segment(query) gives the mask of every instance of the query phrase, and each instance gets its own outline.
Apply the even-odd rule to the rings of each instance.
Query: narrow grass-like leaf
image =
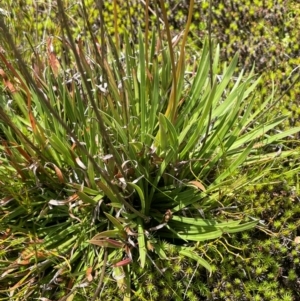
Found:
[[[138,236],[138,240],[139,256],[142,269],[143,268],[145,267],[147,252],[146,246],[144,229],[143,222],[141,218],[137,218]]]
[[[118,200],[118,199],[108,186],[104,183],[100,181],[99,181],[96,183],[102,191],[111,201],[117,203],[121,203]]]
[[[179,253],[184,256],[188,257],[194,260],[200,264],[200,265],[204,267],[208,270],[210,274],[212,273],[212,269],[210,265],[206,260],[201,257],[196,253],[191,250],[185,249],[181,249]]]
[[[271,135],[264,135],[267,137],[261,141],[261,144],[264,145],[270,144],[276,142],[274,141],[279,141],[285,138],[293,135],[300,132],[300,127],[296,127],[284,131],[277,134]]]
[[[90,197],[83,192],[79,191],[77,191],[77,195],[80,197],[83,202],[88,203],[92,205],[96,205],[98,202],[98,200],[96,200]]]
[[[243,163],[246,161],[247,157],[252,149],[254,142],[251,142],[247,147],[234,161],[222,174],[220,174],[214,182],[213,185],[215,185],[219,183],[224,179],[230,176],[235,170],[237,168]]]
[[[139,31],[139,68],[140,90],[140,98],[139,96],[140,102],[140,118],[141,122],[140,126],[141,134],[140,132],[141,138],[141,142],[145,142],[145,138],[147,131],[146,127],[147,105],[146,103],[148,90],[146,86],[146,69],[145,62],[146,64],[144,49],[144,44],[141,31]]]
[[[113,230],[107,230],[99,233],[94,236],[91,240],[97,240],[105,238],[119,238],[120,236],[120,231],[119,229],[115,229]]]
[[[75,167],[75,163],[72,159],[70,152],[70,151],[60,139],[55,135],[53,133],[49,139],[52,146],[58,153],[62,154],[68,165],[72,166],[73,168]]]
[[[95,245],[102,247],[114,248],[118,249],[123,247],[124,245],[123,243],[112,239],[99,239],[93,240],[93,239],[89,241],[89,242]]]
[[[244,144],[262,137],[263,136],[270,130],[274,128],[281,123],[286,119],[286,116],[280,116],[269,122],[259,125],[253,129],[250,130],[239,138],[232,146],[230,149],[236,149]]]
[[[152,70],[153,82],[151,86],[151,90],[149,92],[151,101],[148,120],[147,122],[148,124],[148,134],[153,135],[155,132],[155,128],[157,120],[157,113],[159,105],[159,76],[158,71],[159,73],[157,60],[155,59],[153,62]],[[146,138],[148,145],[149,145],[153,144],[151,142],[152,138],[148,135]]]
[[[185,241],[196,241],[200,242],[201,241],[212,240],[220,237],[223,233],[223,231],[219,229],[215,229],[217,230],[207,231],[203,231],[203,233],[192,234],[186,233],[176,233],[175,229],[173,232],[175,233],[173,233],[164,231],[160,231],[160,236],[172,239],[177,238],[181,239]]]
[[[244,231],[249,230],[253,228],[257,225],[258,221],[259,220],[255,220],[255,221],[248,222],[240,224],[236,226],[231,226],[227,227],[225,226],[222,230],[227,233],[235,233]]]
[[[165,138],[167,138],[166,140],[169,146],[169,148],[171,147],[177,155],[178,147],[178,135],[175,128],[168,118],[164,115],[160,113],[159,116],[159,123],[164,129],[164,130],[167,134]]]
[[[153,248],[154,246],[155,251],[161,259],[167,260],[168,258],[162,247],[156,243],[153,243]]]
[[[172,212],[176,212],[190,205],[198,202],[202,200],[206,195],[206,193],[195,191],[196,190],[192,188],[178,193],[171,193],[170,196],[173,200],[176,205],[172,210]]]
[[[146,207],[146,202],[144,194],[142,189],[136,184],[131,182],[127,182],[127,184],[134,188],[138,194],[139,196],[140,201],[141,209],[142,214],[147,214],[146,211],[147,213],[146,209],[149,210]]]
[[[189,127],[183,126],[182,127],[183,121],[185,117],[190,115],[195,116],[198,112],[197,116],[201,112],[203,98],[208,76],[209,69],[208,48],[208,43],[206,39],[202,51],[201,58],[199,64],[200,67],[198,69],[195,77],[192,83],[192,86],[190,90],[190,93],[185,101],[185,106],[182,112],[178,116],[177,120],[176,125],[181,126],[183,131],[189,132]],[[183,134],[181,139],[179,136],[179,142],[181,143],[185,135]],[[201,99],[202,101],[198,101]],[[198,107],[197,105],[198,102]]]
[[[157,137],[159,150],[159,153],[165,154],[169,148],[170,143],[169,139],[169,135],[166,124],[165,123],[165,119],[163,119],[162,115],[160,112],[159,119],[159,132]]]
[[[179,222],[178,224],[184,223],[187,224],[198,226],[211,226],[220,228],[225,227],[232,227],[237,226],[239,225],[241,221],[239,220],[229,220],[225,222],[218,222],[214,220],[200,218],[194,217],[196,218],[192,218],[181,216],[173,215],[172,219],[172,223],[173,221],[177,221]]]
[[[100,199],[104,196],[98,193],[100,192],[97,190],[92,189],[88,187],[83,186],[79,184],[73,183],[69,183],[68,186],[69,186],[76,189],[81,191],[85,193],[86,194],[96,196]]]
[[[205,104],[200,120],[199,120],[193,133],[191,133],[191,136],[188,141],[186,145],[180,154],[180,160],[183,160],[188,152],[192,150],[195,146],[199,140],[200,136],[199,132],[200,133],[203,132],[203,128],[205,127],[205,122],[209,121],[208,120],[209,112],[211,108],[213,101],[214,100],[217,86],[216,83],[213,86],[209,96]]]
[[[105,212],[104,213],[109,220],[111,221],[114,226],[122,232],[124,231],[124,226],[117,220],[119,219],[117,219],[111,215]]]
[[[174,156],[174,153],[171,148],[167,153],[167,154],[163,161],[160,165],[159,169],[153,182],[152,185],[148,200],[149,200],[150,204],[151,204],[154,194],[157,188],[158,183],[161,178],[163,175],[166,168],[167,168],[169,163],[173,160]]]

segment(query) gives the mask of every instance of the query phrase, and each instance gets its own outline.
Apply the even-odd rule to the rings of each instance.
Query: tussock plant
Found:
[[[60,24],[64,30],[60,36],[48,36],[44,52],[33,47],[31,67],[22,57],[2,19],[0,18],[1,50],[0,139],[0,203],[1,207],[0,284],[1,300],[103,300],[130,299],[149,300],[198,300],[198,294],[207,294],[207,286],[193,284],[193,278],[204,272],[197,267],[204,267],[211,275],[216,269],[202,245],[204,241],[218,240],[223,254],[215,247],[210,246],[218,256],[232,255],[226,239],[236,233],[254,228],[259,221],[235,205],[235,196],[248,185],[253,185],[269,174],[275,161],[289,158],[297,151],[285,149],[285,139],[299,132],[299,127],[277,132],[276,127],[286,119],[285,115],[271,116],[268,112],[276,101],[271,94],[256,110],[255,89],[261,79],[252,73],[235,77],[238,55],[228,64],[220,65],[220,47],[205,40],[201,51],[195,61],[185,61],[185,47],[193,12],[193,1],[190,1],[189,12],[185,31],[176,41],[171,38],[164,1],[156,3],[163,16],[164,32],[159,26],[149,29],[148,1],[146,1],[146,20],[145,33],[139,32],[136,45],[127,33],[120,40],[117,30],[113,38],[107,32],[105,22],[101,22],[100,35],[95,35],[85,15],[85,5],[82,1],[82,12],[91,38],[74,40],[62,0],[57,0]],[[66,50],[61,58],[54,50],[58,46]],[[230,217],[220,214],[224,210],[234,210]],[[101,9],[103,3],[99,0],[99,17],[104,21]],[[262,268],[261,277],[267,277],[268,270]],[[281,144],[281,151],[275,150],[272,144]]]

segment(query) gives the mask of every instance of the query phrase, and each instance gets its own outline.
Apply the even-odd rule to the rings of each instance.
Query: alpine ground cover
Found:
[[[2,230],[1,293],[4,299],[22,300],[32,298],[94,300],[98,297],[115,300],[115,298],[131,299],[196,300],[202,297],[226,299],[229,294],[241,292],[239,280],[254,279],[245,285],[240,299],[267,298],[259,287],[265,286],[266,278],[274,281],[268,292],[273,290],[280,272],[273,256],[268,262],[259,257],[259,250],[251,255],[257,258],[245,272],[238,273],[239,266],[250,262],[247,247],[249,241],[259,244],[259,239],[265,233],[275,236],[271,246],[266,242],[260,247],[261,251],[272,252],[278,257],[288,252],[282,248],[297,236],[296,218],[299,187],[289,187],[291,182],[297,183],[298,164],[294,136],[300,131],[296,127],[283,132],[276,129],[288,116],[270,114],[270,108],[277,100],[272,93],[258,108],[256,91],[260,79],[252,73],[235,77],[238,57],[223,66],[219,61],[221,49],[205,40],[196,60],[185,61],[185,48],[188,30],[176,44],[171,39],[163,1],[160,5],[167,31],[161,33],[159,25],[154,31],[139,32],[137,44],[133,44],[130,36],[124,36],[122,41],[116,32],[114,41],[102,24],[100,38],[95,35],[85,15],[85,8],[82,2],[83,19],[89,32],[86,39],[75,40],[71,33],[70,20],[58,0],[59,19],[66,32],[58,37],[48,37],[44,51],[32,47],[32,69],[28,66],[2,21],[1,60],[3,84],[1,103],[1,161],[1,224]],[[295,242],[287,260],[296,271],[288,275],[290,288],[297,283],[297,246]],[[277,223],[270,221],[270,212],[263,205],[267,192],[278,210]],[[58,45],[65,50],[64,57],[59,58],[53,49]],[[274,297],[288,297],[292,290],[284,290]],[[234,234],[257,226],[255,232]],[[225,264],[218,270],[217,263],[223,259]],[[225,278],[213,283],[221,275]],[[282,187],[288,178],[290,184]],[[208,270],[207,276],[201,266]]]

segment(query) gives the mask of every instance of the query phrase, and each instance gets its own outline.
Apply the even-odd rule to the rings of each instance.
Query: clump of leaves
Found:
[[[163,1],[160,6],[166,26],[167,44],[163,41],[161,31],[139,33],[138,46],[131,46],[130,37],[125,35],[123,47],[113,42],[109,35],[105,36],[105,23],[101,23],[101,41],[97,40],[90,29],[91,41],[85,43],[80,39],[75,44],[61,0],[58,4],[62,26],[67,32],[59,41],[70,54],[69,65],[59,60],[53,50],[54,39],[48,38],[46,53],[34,52],[33,71],[28,69],[0,19],[4,49],[8,52],[13,51],[16,61],[8,62],[9,54],[0,53],[1,61],[4,67],[1,71],[5,92],[1,96],[0,120],[1,136],[1,227],[3,243],[0,280],[6,285],[2,290],[10,300],[31,297],[65,299],[69,296],[87,297],[79,288],[89,287],[94,294],[92,301],[99,295],[103,296],[103,284],[111,281],[105,277],[105,272],[111,272],[116,282],[117,292],[125,301],[145,290],[135,279],[133,267],[145,269],[154,267],[157,274],[164,276],[169,252],[195,261],[212,272],[212,267],[196,250],[194,243],[218,238],[225,234],[243,231],[254,227],[258,221],[247,217],[241,212],[231,219],[222,219],[211,213],[212,209],[231,204],[233,194],[249,183],[256,182],[270,171],[271,165],[278,153],[265,151],[267,145],[279,141],[284,145],[284,137],[299,132],[299,127],[278,133],[271,131],[287,116],[269,117],[267,113],[273,102],[272,94],[257,110],[253,106],[255,99],[252,95],[259,81],[253,75],[233,77],[238,61],[237,56],[218,73],[220,49],[217,45],[212,56],[212,46],[205,42],[194,73],[185,72],[185,46],[193,12],[193,0],[191,2],[187,26],[180,46],[173,45]],[[147,293],[160,299],[165,294],[182,301],[184,288],[169,285],[162,291],[154,294],[151,280],[147,279]],[[294,151],[281,151],[281,157],[288,157]],[[260,170],[259,174],[247,173],[253,167]],[[95,292],[94,277],[100,280]],[[110,285],[109,294],[114,292]],[[194,299],[192,291],[189,298]]]

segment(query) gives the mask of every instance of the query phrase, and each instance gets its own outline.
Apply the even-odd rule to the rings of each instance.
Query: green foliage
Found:
[[[99,25],[101,41],[90,26],[95,13],[88,20],[86,10],[92,3],[71,4],[58,2],[49,11],[48,20],[59,21],[60,27],[47,24],[44,29],[38,22],[35,33],[28,42],[33,46],[43,33],[45,52],[32,47],[32,70],[27,67],[28,53],[18,51],[20,32],[17,23],[7,31],[2,21],[1,75],[3,79],[0,110],[1,146],[0,184],[1,206],[1,273],[1,293],[4,300],[36,298],[78,298],[95,300],[98,294],[104,299],[121,298],[128,300],[135,298],[150,300],[196,300],[201,295],[226,300],[232,296],[238,300],[258,299],[267,300],[277,297],[289,297],[290,290],[276,293],[278,275],[283,272],[290,286],[296,285],[297,274],[287,269],[283,271],[277,261],[286,257],[291,268],[297,265],[297,245],[292,253],[286,239],[292,240],[297,228],[292,226],[298,208],[293,209],[299,186],[288,196],[283,195],[299,169],[299,162],[293,159],[300,153],[288,140],[298,134],[299,128],[277,130],[288,118],[287,114],[270,114],[270,108],[276,104],[272,93],[257,108],[255,92],[261,82],[252,73],[236,75],[238,57],[234,56],[229,64],[221,65],[222,50],[220,45],[211,50],[205,38],[195,61],[184,60],[189,25],[193,18],[200,18],[190,7],[188,22],[179,47],[171,38],[168,25],[164,36],[158,25],[147,38],[142,32],[125,33],[117,16],[129,16],[141,6],[121,8],[120,1],[107,1]],[[74,25],[81,20],[70,16],[72,8],[80,11],[86,32],[85,41],[80,37],[74,42]],[[253,215],[259,217],[258,232],[272,234],[272,239],[265,241],[255,234],[239,233],[254,228],[258,221]],[[167,11],[160,7],[162,21],[167,24]],[[250,254],[245,245],[250,239],[255,247]],[[283,149],[279,154],[272,144],[280,144]],[[18,42],[12,40],[9,32],[17,34]],[[45,37],[48,33],[62,36],[58,38]],[[65,49],[60,58],[54,50]],[[273,210],[266,205],[266,192]],[[229,29],[236,31],[238,19]],[[212,278],[207,278],[203,268],[207,269]],[[148,17],[145,24],[146,29],[152,19]],[[176,19],[179,24],[184,19],[182,15]],[[274,211],[279,218],[273,223]],[[212,66],[209,57],[214,50]],[[108,20],[109,14],[113,15],[112,24]],[[32,26],[29,18],[24,24]],[[187,8],[183,2],[178,8]],[[42,12],[48,6],[41,4]],[[279,190],[281,199],[275,195]],[[21,7],[23,15],[27,9]]]

